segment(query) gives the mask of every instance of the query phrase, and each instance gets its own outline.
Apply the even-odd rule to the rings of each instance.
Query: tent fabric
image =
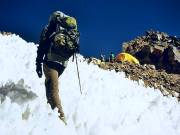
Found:
[[[139,60],[135,58],[135,57],[130,54],[126,53],[119,53],[116,57],[115,61],[118,62],[123,62],[128,61],[126,62],[132,63],[139,64]]]

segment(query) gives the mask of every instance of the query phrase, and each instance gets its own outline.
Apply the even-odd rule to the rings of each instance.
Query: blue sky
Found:
[[[131,40],[138,36],[143,35],[145,30],[153,29],[161,31],[166,32],[171,35],[175,35],[180,37],[180,0],[148,0],[150,1],[142,0],[126,0],[122,1],[118,0],[82,0],[1,0],[0,9],[0,31],[10,31],[14,33],[18,34],[26,40],[32,42],[38,43],[40,33],[43,27],[47,24],[50,14],[54,11],[59,10],[69,15],[77,18],[79,30],[81,34],[80,41],[81,48],[80,50],[83,55],[88,56],[99,56],[100,52],[102,52],[107,55],[112,51],[116,54],[121,51],[121,45],[123,42]]]

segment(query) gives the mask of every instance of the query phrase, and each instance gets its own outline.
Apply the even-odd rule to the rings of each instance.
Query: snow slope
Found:
[[[151,88],[145,88],[142,83],[138,84],[139,83],[128,80],[123,73],[117,73],[114,71],[105,71],[92,64],[88,65],[81,55],[78,56],[78,60],[83,94],[80,95],[75,62],[74,64],[70,58],[68,66],[59,80],[60,84],[60,93],[68,125],[66,126],[61,122],[57,116],[57,110],[52,111],[46,101],[44,83],[44,77],[41,79],[38,78],[35,71],[36,45],[33,43],[28,43],[16,35],[2,36],[0,33],[0,65],[1,69],[0,76],[0,84],[4,85],[8,83],[14,83],[19,86],[23,86],[27,92],[31,92],[36,93],[37,97],[21,103],[12,102],[8,94],[5,100],[0,105],[0,134],[3,135],[51,135],[99,135],[180,135],[180,105],[175,98],[169,97],[163,97],[159,91]],[[11,97],[13,96],[13,92],[11,92]]]

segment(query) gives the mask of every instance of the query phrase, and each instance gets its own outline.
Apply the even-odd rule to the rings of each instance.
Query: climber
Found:
[[[63,110],[60,99],[59,94],[58,78],[63,72],[67,65],[68,59],[75,53],[79,52],[79,33],[77,30],[77,26],[76,19],[73,17],[68,16],[63,13],[59,11],[54,11],[50,17],[48,26],[47,24],[41,33],[39,45],[37,50],[36,67],[36,71],[40,79],[42,76],[42,66],[43,64],[43,69],[45,76],[45,85],[46,91],[47,103],[49,103],[52,109],[58,108],[57,109],[60,114],[59,118],[66,124],[65,116]]]
[[[100,57],[101,62],[105,62],[105,54],[104,56],[101,52]]]
[[[109,62],[115,62],[115,56],[113,52],[111,52],[109,56]]]

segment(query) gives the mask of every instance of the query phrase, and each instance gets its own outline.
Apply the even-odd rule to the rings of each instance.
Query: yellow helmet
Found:
[[[69,16],[65,18],[65,23],[66,27],[73,29],[77,29],[77,23],[75,18],[73,17],[69,17]]]

